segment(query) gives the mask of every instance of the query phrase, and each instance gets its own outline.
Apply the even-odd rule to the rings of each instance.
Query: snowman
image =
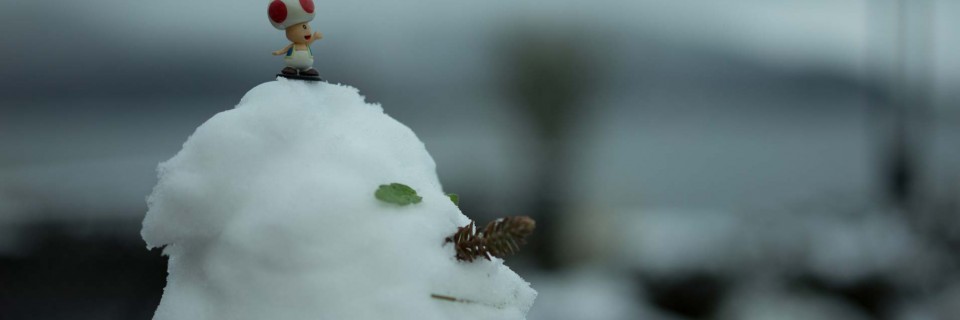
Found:
[[[382,106],[368,103],[353,87],[324,83],[317,84],[282,79],[259,85],[248,92],[234,109],[219,113],[197,128],[174,157],[158,166],[159,181],[147,201],[149,209],[143,223],[142,235],[149,248],[161,248],[169,259],[167,284],[153,320],[448,320],[523,320],[537,293],[499,258],[515,250],[533,227],[533,221],[523,217],[498,220],[478,229],[440,185],[434,161],[413,131],[384,113]]]
[[[291,43],[285,47],[272,53],[276,56],[283,55],[286,66],[277,76],[307,80],[320,80],[319,74],[313,67],[314,60],[310,45],[324,36],[319,32],[313,32],[308,23],[314,19],[315,13],[315,7],[312,0],[272,0],[268,7],[268,17],[272,25],[279,30],[285,30],[286,37]]]

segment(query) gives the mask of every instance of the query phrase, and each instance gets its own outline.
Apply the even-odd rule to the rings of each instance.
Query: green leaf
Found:
[[[457,206],[459,206],[459,195],[452,193],[447,194],[447,195],[453,203]]]
[[[422,198],[418,196],[415,190],[408,186],[400,183],[392,183],[388,185],[380,185],[375,193],[375,197],[379,200],[390,203],[401,205],[406,205],[418,203],[422,202]]]

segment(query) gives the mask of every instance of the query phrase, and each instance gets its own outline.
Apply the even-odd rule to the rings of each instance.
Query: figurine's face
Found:
[[[313,33],[311,27],[306,23],[301,23],[288,27],[286,30],[286,36],[289,41],[296,43],[305,43],[311,39]]]

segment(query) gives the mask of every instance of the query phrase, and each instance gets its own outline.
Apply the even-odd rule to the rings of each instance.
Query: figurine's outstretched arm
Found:
[[[282,49],[271,53],[275,56],[284,54],[295,44],[291,43]]]
[[[308,40],[308,45],[309,45],[318,40],[320,40],[323,38],[323,34],[320,32],[315,32],[311,38],[312,39]]]

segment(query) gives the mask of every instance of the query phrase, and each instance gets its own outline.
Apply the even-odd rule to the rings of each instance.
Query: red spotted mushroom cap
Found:
[[[268,9],[268,16],[273,26],[279,30],[283,30],[289,27],[300,23],[312,21],[315,15],[315,8],[313,0],[271,0]]]

